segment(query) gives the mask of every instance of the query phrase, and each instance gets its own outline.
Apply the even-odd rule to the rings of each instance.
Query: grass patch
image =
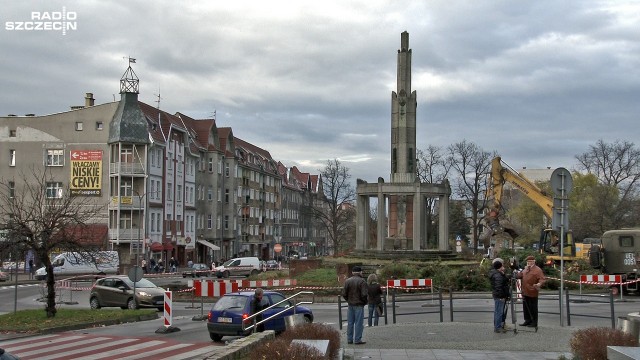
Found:
[[[297,277],[297,282],[298,286],[310,286],[327,287],[331,287],[340,286],[339,282],[338,284],[337,272],[335,268],[320,268],[307,271]]]
[[[136,320],[139,316],[156,314],[156,309],[122,310],[107,310],[73,309],[59,308],[54,318],[47,318],[44,309],[38,309],[22,310],[15,313],[11,313],[0,315],[0,332],[37,332],[51,328],[65,326],[70,326],[100,322],[109,320],[122,321],[131,321]]]

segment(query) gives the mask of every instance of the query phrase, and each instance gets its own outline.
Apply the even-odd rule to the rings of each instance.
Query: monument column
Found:
[[[422,205],[423,199],[422,197],[420,183],[415,181],[414,185],[415,189],[413,200],[413,233],[412,250],[416,251],[420,250],[420,247],[422,235]]]
[[[356,242],[355,246],[356,250],[362,250],[366,249],[365,245],[368,243],[369,237],[369,196],[363,195],[365,196],[357,196],[357,210],[358,208],[356,219],[357,217]]]
[[[439,196],[439,233],[438,250],[444,251],[449,250],[449,242],[448,244],[449,236],[449,231],[448,227],[449,223],[449,201],[448,196]]]
[[[386,237],[385,231],[386,225],[385,227],[387,217],[386,214],[386,198],[383,192],[382,183],[378,182],[378,189],[377,220],[377,250],[380,251],[384,250],[385,239]]]

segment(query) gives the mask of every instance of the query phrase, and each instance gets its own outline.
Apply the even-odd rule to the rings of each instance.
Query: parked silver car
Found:
[[[150,281],[144,278],[135,283],[135,299],[134,296],[134,283],[126,276],[121,275],[117,276],[109,276],[96,281],[91,290],[89,302],[92,309],[98,309],[102,307],[120,307],[123,309],[135,309],[143,307],[154,307],[161,311],[164,310],[164,289],[158,287]]]

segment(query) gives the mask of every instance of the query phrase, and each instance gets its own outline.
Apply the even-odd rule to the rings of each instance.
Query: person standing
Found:
[[[263,296],[264,292],[262,288],[256,288],[255,292],[250,304],[250,311],[252,315],[268,307],[268,302],[263,300]],[[259,332],[264,332],[265,328],[264,324],[260,324],[253,330]],[[263,315],[259,313],[254,320],[254,324],[259,322],[263,320]]]
[[[509,282],[507,277],[505,274],[505,269],[501,261],[495,261],[489,274],[489,278],[491,286],[493,299],[494,299],[494,332],[499,333],[505,333],[506,331],[503,326],[506,302],[509,297]]]
[[[539,291],[544,282],[544,274],[541,268],[536,265],[534,256],[528,256],[526,259],[526,268],[517,274],[516,278],[522,279],[523,306],[524,322],[519,326],[538,327],[538,301]]]
[[[368,293],[368,326],[371,327],[373,321],[373,326],[378,326],[379,320],[379,314],[377,310],[377,307],[382,305],[382,297],[381,299],[382,291],[381,286],[378,282],[377,274],[370,274],[367,279]]]
[[[143,258],[141,262],[141,266],[144,274],[148,273],[147,272],[147,264],[146,259]]]
[[[348,344],[357,344],[355,345],[365,344],[366,342],[362,341],[362,336],[364,324],[364,305],[367,304],[368,293],[368,289],[366,281],[362,276],[362,269],[358,266],[354,266],[352,270],[352,276],[346,280],[341,295],[348,304],[347,321],[348,319],[347,330],[347,340]]]

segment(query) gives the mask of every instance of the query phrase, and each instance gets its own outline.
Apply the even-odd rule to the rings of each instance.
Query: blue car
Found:
[[[250,304],[254,295],[254,291],[243,291],[241,292],[227,293],[218,300],[209,312],[208,316],[207,325],[210,337],[214,341],[221,341],[223,336],[245,336],[250,334],[254,330],[243,331],[242,321],[251,315],[250,310]],[[278,334],[286,329],[285,321],[285,317],[294,314],[293,302],[288,300],[268,310],[263,313],[263,318],[265,319],[285,309],[286,311],[274,318],[264,323],[265,330],[273,330]],[[285,299],[284,295],[278,292],[265,290],[262,301],[270,306]],[[300,314],[304,316],[304,321],[309,323],[313,322],[313,314],[311,310],[303,306],[295,306],[295,313]],[[249,320],[245,327],[250,326],[253,320]]]

